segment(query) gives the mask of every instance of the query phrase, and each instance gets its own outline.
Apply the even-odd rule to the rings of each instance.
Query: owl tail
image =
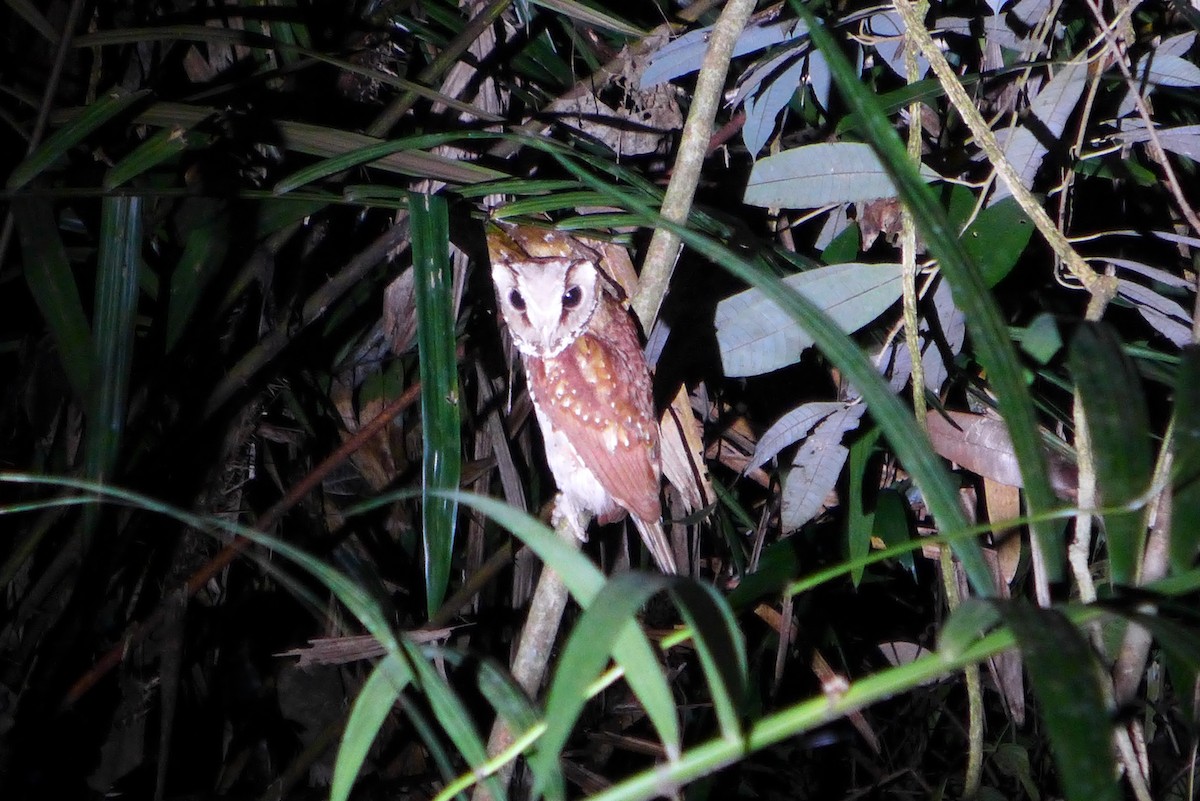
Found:
[[[631,515],[642,539],[662,572],[669,575],[680,573],[678,568],[671,545],[660,522],[656,521],[648,523],[637,517]]]

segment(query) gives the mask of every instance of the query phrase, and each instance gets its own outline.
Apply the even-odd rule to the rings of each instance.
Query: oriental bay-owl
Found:
[[[581,540],[588,513],[603,523],[615,522],[629,513],[659,568],[668,573],[678,573],[673,553],[661,525],[659,427],[654,411],[650,374],[631,315],[624,303],[624,291],[601,269],[601,252],[566,234],[529,226],[490,229],[488,243],[499,308],[523,360],[530,394],[542,432],[547,460],[560,491],[556,515],[565,517]]]

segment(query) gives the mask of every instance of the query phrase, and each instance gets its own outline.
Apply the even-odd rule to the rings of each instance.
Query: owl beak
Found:
[[[535,309],[531,307],[527,312],[529,321],[543,347],[552,349],[560,335],[560,317],[553,310]]]

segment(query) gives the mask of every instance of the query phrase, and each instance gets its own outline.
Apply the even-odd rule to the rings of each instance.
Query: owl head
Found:
[[[584,331],[595,313],[605,287],[603,275],[598,267],[599,254],[572,236],[552,230],[529,226],[493,227],[488,232],[488,245],[499,308],[518,348],[523,354],[546,358],[558,355]]]
[[[493,261],[492,275],[501,312],[519,350],[524,354],[546,358],[558,355],[584,331],[596,310],[599,300],[599,274],[595,263],[586,259],[546,257],[511,261]]]

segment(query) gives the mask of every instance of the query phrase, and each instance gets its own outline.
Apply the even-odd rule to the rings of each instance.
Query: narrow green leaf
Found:
[[[1134,500],[1148,489],[1153,467],[1149,439],[1149,418],[1139,376],[1115,334],[1105,324],[1083,323],[1071,342],[1069,357],[1072,376],[1078,389],[1089,434],[1093,463],[1101,505],[1108,507],[1122,506]],[[1144,508],[1109,512],[1103,517],[1112,581],[1117,584],[1134,584],[1137,579],[1146,533]]]
[[[425,152],[403,149],[370,162],[371,167],[414,177],[435,179],[457,184],[468,184],[508,177],[504,173],[479,165]],[[380,139],[346,130],[293,122],[279,122],[279,129],[285,148],[322,157],[335,156],[382,144]],[[445,138],[459,139],[471,138],[469,132],[459,131],[454,136],[444,135]]]
[[[43,14],[41,10],[28,0],[6,0],[6,4],[24,21],[45,38],[50,45],[57,45],[60,37],[58,32],[50,23]]]
[[[1183,349],[1175,381],[1173,436],[1171,442],[1174,458],[1170,549],[1171,571],[1180,574],[1192,568],[1200,551],[1200,346],[1192,345]]]
[[[977,266],[971,260],[936,197],[907,157],[907,152],[896,131],[829,33],[802,3],[793,5],[808,25],[811,39],[825,57],[836,83],[849,108],[859,117],[864,135],[874,147],[913,217],[919,232],[951,286],[956,305],[963,311],[972,339],[998,397],[999,410],[1008,426],[1021,469],[1028,507],[1034,516],[1058,506],[1051,490],[1034,409],[1024,383],[1022,370],[1004,321]],[[1061,538],[1051,538],[1049,527],[1041,523],[1030,526],[1051,580],[1061,577],[1063,559]],[[935,515],[942,522],[962,520],[960,513],[946,518],[948,497],[935,500],[928,495],[930,489],[922,484]],[[977,593],[991,595],[990,581],[983,572],[975,573],[963,560]],[[872,414],[877,413],[876,404],[871,401]]]
[[[110,479],[119,454],[128,410],[128,393],[132,367],[142,239],[141,197],[105,197],[101,207],[100,240],[94,312],[94,354],[85,453],[85,470],[88,477],[104,482]]]
[[[443,197],[414,193],[409,196],[412,229],[418,348],[420,360],[422,433],[423,440],[422,507],[427,609],[432,617],[445,597],[450,575],[458,504],[452,499],[429,495],[430,491],[458,489],[461,472],[461,458],[453,284],[453,277],[449,260],[449,236],[447,203]]]
[[[57,131],[15,168],[8,178],[6,185],[9,190],[19,190],[51,166],[71,148],[77,145],[92,132],[123,112],[149,94],[149,90],[142,90],[129,94],[111,94],[97,100]]]
[[[373,670],[356,697],[346,724],[336,759],[330,791],[330,801],[344,801],[349,798],[358,774],[379,731],[394,705],[400,693],[411,680],[411,674],[395,655],[388,654]]]
[[[192,228],[184,233],[184,249],[170,276],[165,335],[165,351],[172,351],[182,336],[201,298],[203,291],[222,264],[228,251],[230,219],[229,211],[224,202],[205,199],[188,200],[198,213],[194,216],[200,217]],[[193,215],[179,215],[184,221]]]
[[[530,0],[535,4],[557,12],[581,23],[586,27],[598,27],[635,38],[647,36],[645,31],[599,8],[590,6],[576,0]]]
[[[726,739],[737,740],[743,735],[742,722],[748,684],[748,667],[744,637],[729,605],[710,584],[684,581],[673,583],[670,590],[685,623],[693,632],[693,640],[712,694],[712,702],[722,734]]]
[[[1086,640],[1070,621],[1056,610],[1038,609],[1023,601],[997,605],[1020,645],[1032,687],[1040,703],[1041,716],[1051,741],[1062,788],[1068,801],[1119,801],[1122,797],[1117,783],[1112,744],[1112,724],[1098,679],[1092,652]]]
[[[536,215],[560,211],[573,211],[581,207],[604,206],[606,201],[603,194],[592,190],[576,189],[572,191],[560,192],[548,195],[528,197],[505,204],[503,210],[505,218]]]
[[[92,337],[77,285],[56,223],[52,204],[46,199],[24,199],[8,205],[14,217],[21,246],[25,279],[35,302],[46,321],[58,351],[60,363],[77,399],[82,402],[88,398],[93,357]]]
[[[1027,246],[1035,227],[1013,198],[1009,197],[984,209],[962,234],[962,242],[965,251],[978,266],[986,286],[993,287],[1008,275]]]
[[[509,726],[511,732],[521,732],[532,728],[540,722],[538,711],[523,691],[514,681],[510,673],[492,658],[481,660],[476,676],[477,684],[480,694]]]
[[[545,715],[547,728],[531,760],[539,773],[544,773],[548,762],[557,761],[588,698],[587,689],[605,667],[618,637],[649,598],[669,585],[672,580],[664,576],[641,573],[624,573],[610,579],[581,617],[564,648],[547,696]],[[535,797],[545,788],[535,784],[533,793]]]
[[[548,567],[558,574],[579,605],[586,610],[596,604],[598,595],[605,586],[605,578],[591,561],[575,548],[565,543],[551,530],[525,513],[496,500],[464,493],[456,493],[459,500],[486,515],[522,539]],[[642,704],[656,732],[667,749],[678,748],[681,738],[676,709],[668,682],[661,669],[658,653],[634,620],[626,620],[611,655],[624,671],[626,682]]]
[[[474,771],[481,769],[488,758],[485,743],[474,725],[472,715],[454,689],[415,644],[406,639],[401,641],[401,646],[408,659],[410,669],[416,677],[416,684],[428,701],[435,718],[455,746],[456,752],[464,758]],[[495,798],[503,794],[495,777],[486,780]],[[447,760],[444,773],[447,780],[453,777],[452,767]]]
[[[375,140],[375,144],[366,145],[325,159],[304,169],[299,170],[279,181],[274,188],[275,194],[281,195],[326,177],[340,173],[353,167],[377,161],[393,154],[410,153],[421,147],[439,145],[461,138],[461,134],[456,132],[451,134],[442,134],[431,137],[425,136],[386,141]],[[414,156],[426,155],[415,152]]]
[[[879,492],[873,516],[872,537],[882,543],[883,548],[890,548],[911,541],[912,537],[911,519],[911,505],[899,489],[885,488]],[[908,551],[895,557],[898,563],[915,576],[915,565],[912,552]]]
[[[548,568],[556,572],[579,605],[585,609],[590,608],[605,585],[605,578],[591,561],[575,548],[565,542],[546,526],[526,513],[494,499],[456,491],[437,493],[442,497],[453,498],[487,516],[520,538]],[[666,747],[670,748],[680,742],[678,719],[669,684],[662,672],[657,652],[635,621],[627,620],[611,655],[624,671],[626,681],[643,706],[655,730]],[[357,507],[354,513],[365,511],[404,496],[400,493],[387,495]]]
[[[874,531],[874,511],[867,512],[867,501],[864,494],[867,487],[878,488],[878,481],[872,481],[865,473],[881,433],[878,428],[872,427],[869,432],[852,443],[849,448],[848,477],[847,551],[851,560],[862,559],[870,552],[872,535]],[[858,586],[865,572],[865,565],[859,564],[851,572],[851,579],[854,586]]]
[[[948,660],[957,659],[984,634],[1000,622],[1000,614],[995,605],[977,598],[966,598],[951,615],[938,634],[937,652]]]
[[[176,156],[184,151],[190,146],[191,140],[187,131],[180,127],[173,127],[159,131],[137,147],[134,151],[107,171],[102,186],[108,191],[123,185],[135,177]]]

